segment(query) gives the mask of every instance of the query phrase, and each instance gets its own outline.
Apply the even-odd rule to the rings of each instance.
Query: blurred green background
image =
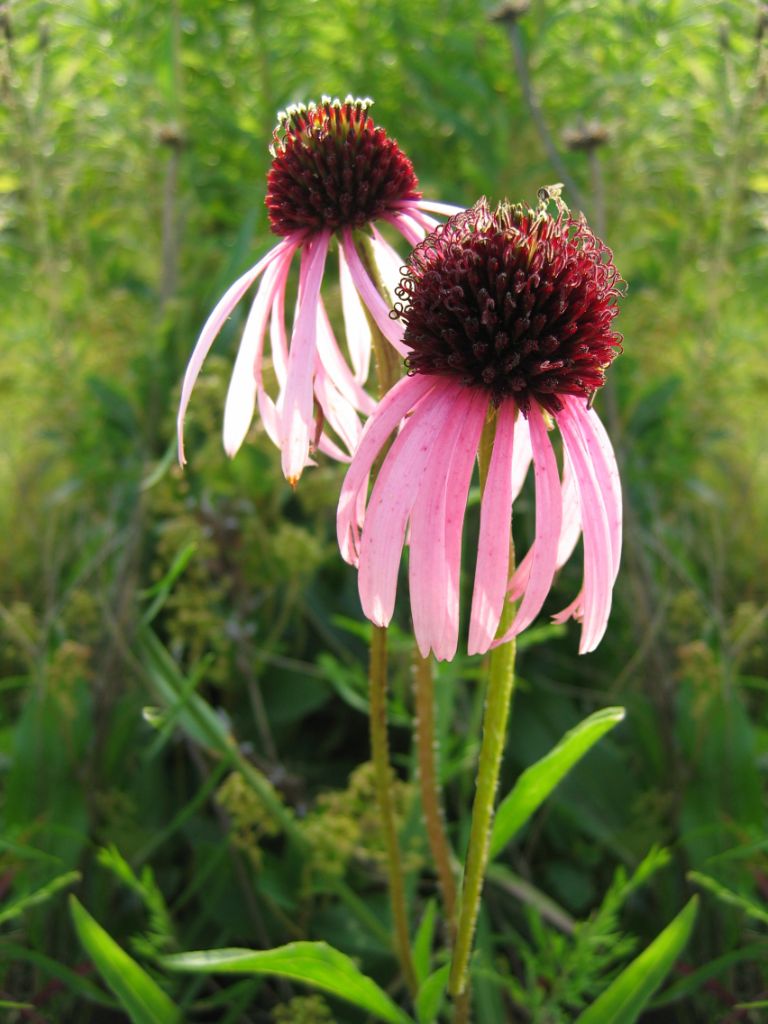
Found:
[[[323,94],[373,96],[375,118],[408,152],[427,196],[468,206],[481,195],[533,202],[539,186],[564,178],[547,151],[554,145],[568,175],[566,198],[602,231],[630,288],[618,322],[626,345],[597,404],[620,454],[627,506],[624,560],[607,637],[594,655],[577,658],[577,628],[536,627],[525,637],[502,790],[587,712],[624,703],[628,719],[577,768],[504,857],[480,931],[479,1021],[565,1022],[699,890],[703,900],[694,938],[647,1022],[761,1021],[768,992],[768,842],[766,838],[768,547],[766,308],[768,292],[768,7],[752,0],[533,0],[527,12],[499,20],[478,0],[76,0],[0,3],[0,275],[2,302],[0,494],[0,619],[2,831],[0,835],[0,994],[10,1021],[124,1021],[75,939],[64,892],[70,889],[197,1021],[358,1021],[353,1010],[262,979],[229,985],[162,975],[153,964],[157,953],[219,945],[273,946],[297,937],[328,938],[386,981],[394,969],[380,925],[387,913],[378,822],[372,813],[366,725],[365,636],[353,574],[336,553],[333,512],[343,469],[325,462],[292,493],[258,424],[234,463],[220,450],[220,419],[243,310],[227,324],[192,399],[186,472],[177,470],[173,434],[180,376],[202,322],[222,290],[272,244],[262,201],[276,111]],[[460,658],[437,672],[439,716],[450,831],[459,850],[466,835],[481,699],[478,660]],[[434,888],[413,789],[409,640],[402,610],[393,645],[393,736],[415,923]],[[310,842],[302,856],[286,856],[277,802]],[[563,571],[548,609],[560,609],[579,588],[579,559]],[[520,540],[530,535],[530,498],[524,494],[517,517]],[[626,882],[655,847],[638,880]]]

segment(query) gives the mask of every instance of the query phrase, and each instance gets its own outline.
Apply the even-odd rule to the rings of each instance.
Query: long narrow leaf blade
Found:
[[[672,967],[687,943],[696,917],[698,897],[693,897],[682,911],[659,935],[644,952],[631,962],[590,1007],[578,1017],[576,1024],[634,1024]]]
[[[258,974],[277,975],[314,986],[360,1007],[388,1024],[413,1024],[412,1019],[405,1014],[373,980],[362,974],[349,957],[325,943],[304,941],[291,943],[271,950],[260,951],[238,948],[230,948],[174,954],[162,958],[163,965],[169,969],[199,973]]]
[[[70,908],[75,928],[81,943],[105,982],[112,991],[129,1017],[133,1024],[177,1024],[181,1019],[180,1011],[166,994],[135,960],[130,957],[91,916],[74,897],[70,897]]]
[[[491,858],[495,857],[529,819],[569,771],[592,747],[599,739],[625,718],[625,710],[620,707],[610,707],[594,713],[564,735],[561,741],[546,755],[523,772],[510,792],[499,805],[496,815],[491,838],[490,853]]]

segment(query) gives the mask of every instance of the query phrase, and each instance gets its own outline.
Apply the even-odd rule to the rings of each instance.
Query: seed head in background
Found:
[[[544,189],[537,210],[502,203],[493,211],[484,200],[436,228],[411,254],[397,293],[401,300],[393,314],[404,324],[409,374],[386,395],[366,425],[343,486],[338,511],[338,538],[344,558],[357,566],[363,612],[377,625],[387,625],[393,614],[399,562],[409,526],[409,600],[420,653],[450,660],[457,649],[462,531],[468,492],[484,426],[492,417],[495,433],[483,494],[468,644],[469,653],[482,653],[525,629],[541,610],[557,570],[569,558],[581,533],[584,539],[584,579],[579,596],[557,617],[582,619],[581,653],[595,649],[605,631],[620,557],[622,508],[618,471],[610,440],[590,404],[622,342],[612,328],[622,283],[609,249],[556,198],[557,215],[548,212],[552,195]],[[535,485],[535,541],[509,580],[512,505],[533,462]],[[495,640],[506,595],[522,600],[508,633]],[[386,439],[403,424],[383,462],[366,506],[368,475]],[[555,424],[562,438],[562,477],[549,434]]]
[[[223,436],[225,451],[233,457],[244,441],[257,404],[266,432],[281,449],[284,475],[295,484],[315,447],[342,461],[348,461],[361,436],[359,413],[369,414],[376,405],[363,389],[370,365],[371,333],[363,306],[395,349],[404,355],[403,324],[394,321],[355,245],[353,231],[366,231],[376,271],[385,280],[397,279],[402,260],[377,230],[376,221],[389,223],[413,246],[438,223],[427,211],[451,214],[458,208],[423,200],[411,162],[368,114],[372,101],[348,98],[343,102],[324,97],[320,104],[297,105],[280,114],[271,151],[274,160],[268,175],[266,202],[271,228],[281,239],[276,246],[229,288],[208,318],[186,369],[178,417],[179,458],[184,463],[183,422],[193,387],[210,347],[236,305],[260,276],[261,281],[245,325],[225,404]],[[338,237],[339,270],[350,366],[336,339],[320,292],[332,236]],[[285,316],[286,283],[295,254],[300,256],[298,297],[289,339]],[[264,349],[268,323],[272,361],[279,391],[274,399],[268,394],[263,381]],[[326,423],[337,440],[324,431]]]

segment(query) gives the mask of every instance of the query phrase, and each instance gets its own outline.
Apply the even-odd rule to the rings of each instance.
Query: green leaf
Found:
[[[351,958],[323,942],[300,941],[265,951],[231,948],[175,954],[161,958],[161,963],[169,969],[192,972],[239,974],[272,974],[309,984],[354,1004],[390,1024],[413,1024],[412,1019],[404,1013],[374,981],[361,973]]]
[[[419,1024],[433,1024],[437,1020],[443,1003],[450,970],[450,964],[446,964],[424,980],[419,989],[416,998],[416,1008]]]
[[[437,904],[435,899],[430,899],[425,906],[424,912],[413,942],[412,952],[414,966],[418,982],[423,983],[429,975],[436,920]]]
[[[591,748],[599,739],[625,718],[625,710],[621,707],[610,707],[594,713],[564,735],[561,741],[546,755],[523,772],[510,793],[504,799],[497,810],[491,838],[490,853],[491,858],[495,857],[528,820],[568,772]]]
[[[698,898],[694,896],[679,914],[642,954],[632,961],[587,1010],[578,1017],[576,1024],[633,1024],[661,984],[687,943],[696,917]]]
[[[704,983],[741,963],[752,961],[758,964],[765,962],[767,949],[765,942],[751,944],[729,952],[705,964],[666,988],[663,994],[652,1001],[651,1008],[656,1009],[681,1000],[700,991]]]
[[[724,886],[718,881],[710,876],[696,871],[689,871],[687,875],[688,880],[697,884],[714,895],[723,903],[739,908],[751,917],[765,924],[768,924],[768,908],[759,904],[752,899],[736,892]]]
[[[73,921],[81,943],[105,982],[115,995],[134,1024],[177,1024],[181,1018],[180,1011],[165,993],[137,962],[132,959],[88,913],[74,896],[69,898]]]
[[[57,876],[40,888],[9,903],[0,909],[0,925],[19,915],[29,908],[46,902],[62,889],[80,880],[80,872],[73,871]]]

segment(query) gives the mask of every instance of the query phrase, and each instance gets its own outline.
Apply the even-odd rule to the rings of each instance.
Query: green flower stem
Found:
[[[490,837],[493,820],[495,799],[503,754],[514,686],[514,670],[516,643],[515,638],[491,651],[475,797],[473,805],[469,841],[465,865],[448,989],[455,1002],[455,1024],[465,1024],[470,1018],[469,965],[485,876],[488,864]],[[482,435],[479,454],[480,486],[484,489],[489,467],[496,424],[495,412],[491,410]],[[515,612],[514,603],[506,602],[500,619],[498,635],[503,635],[512,623]],[[509,574],[514,570],[514,548],[510,542]]]
[[[448,990],[453,997],[460,997],[468,987],[468,969],[489,853],[489,846],[495,799],[504,747],[514,683],[514,667],[516,644],[514,639],[494,649],[491,653],[475,799],[473,804],[470,835],[461,896],[456,940],[452,959]],[[515,608],[508,603],[501,618],[500,631],[506,630],[511,623]]]
[[[434,692],[430,658],[421,658],[417,649],[414,656],[414,683],[416,718],[416,739],[419,781],[422,806],[430,850],[435,864],[443,905],[445,918],[453,931],[457,896],[456,883],[452,866],[452,853],[446,832],[438,775],[436,766],[438,750],[434,718]]]
[[[404,878],[398,840],[392,792],[393,773],[390,765],[387,726],[387,628],[373,626],[370,655],[370,732],[372,759],[374,764],[376,793],[385,839],[391,908],[393,917],[395,948],[407,986],[412,995],[416,993],[418,986],[411,950],[406,905]]]

